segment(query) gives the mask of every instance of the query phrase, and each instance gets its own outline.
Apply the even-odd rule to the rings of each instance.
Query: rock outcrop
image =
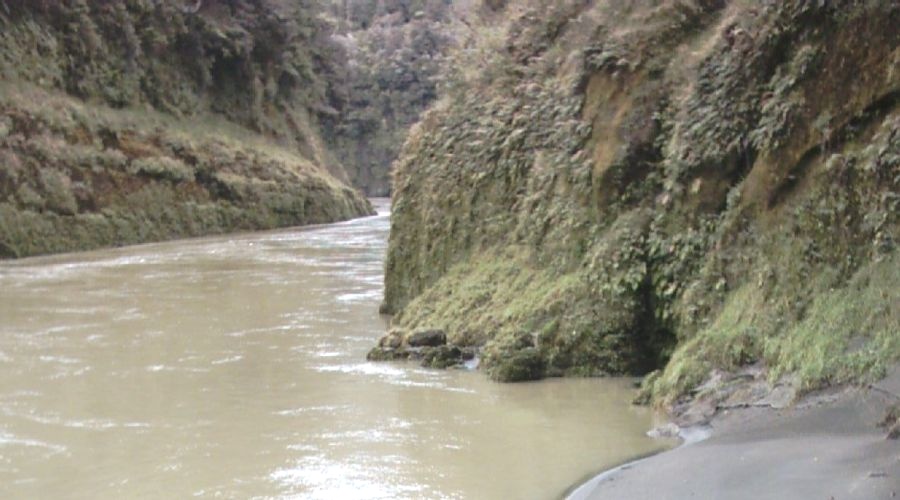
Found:
[[[790,375],[801,390],[875,378],[900,357],[900,260],[896,249],[900,195],[900,8],[896,2],[748,2],[709,0],[534,2],[492,2],[477,46],[455,53],[445,95],[412,132],[396,165],[385,305],[399,328],[439,327],[454,345],[480,347],[485,369],[500,381],[560,375],[646,374],[645,397],[666,404],[692,393],[715,371],[735,372],[746,365],[762,366],[772,384]]]
[[[474,360],[476,356],[476,349],[447,344],[447,336],[442,330],[428,329],[409,331],[394,328],[390,330],[387,334],[380,339],[377,346],[370,350],[367,359],[371,361],[389,361],[412,360],[419,361],[423,367],[444,369],[454,367],[463,367],[466,363]]]

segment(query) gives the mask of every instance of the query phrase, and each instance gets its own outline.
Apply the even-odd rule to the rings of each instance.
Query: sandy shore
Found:
[[[568,500],[691,499],[775,499],[870,500],[900,498],[900,441],[886,439],[886,430],[877,427],[889,407],[900,402],[900,370],[895,370],[891,377],[867,389],[848,389],[809,396],[790,409],[750,408],[724,411],[711,421],[709,438],[604,473],[577,489]]]

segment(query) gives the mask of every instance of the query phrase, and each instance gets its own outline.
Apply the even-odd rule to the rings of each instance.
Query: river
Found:
[[[644,436],[653,415],[628,403],[633,393],[629,380],[573,379],[514,385],[494,384],[475,371],[433,371],[410,364],[372,364],[364,356],[387,327],[377,310],[382,293],[382,269],[388,231],[387,203],[376,199],[381,215],[334,225],[200,239],[0,263],[0,498],[132,498],[477,499],[543,499],[560,497],[567,488],[603,468],[658,450],[661,444]]]

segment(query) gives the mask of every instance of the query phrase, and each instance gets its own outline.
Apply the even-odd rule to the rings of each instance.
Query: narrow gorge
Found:
[[[891,0],[0,0],[0,498],[299,498],[311,500],[530,499],[888,500],[900,494],[900,5]]]

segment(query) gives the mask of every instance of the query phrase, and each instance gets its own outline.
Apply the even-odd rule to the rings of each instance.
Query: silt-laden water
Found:
[[[0,498],[103,498],[516,499],[557,498],[570,486],[602,468],[657,450],[662,445],[646,437],[652,414],[628,404],[633,395],[630,381],[586,379],[511,385],[492,384],[479,372],[426,370],[411,364],[375,364],[364,361],[366,352],[384,332],[386,324],[376,311],[382,294],[382,270],[388,227],[387,215],[320,227],[167,243],[0,263]]]

